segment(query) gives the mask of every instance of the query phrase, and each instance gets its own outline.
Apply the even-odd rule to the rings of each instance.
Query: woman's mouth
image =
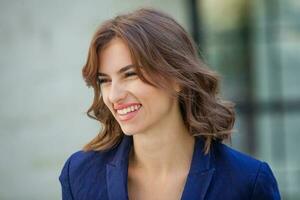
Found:
[[[117,114],[119,119],[121,120],[119,121],[127,121],[135,117],[142,106],[140,103],[139,105],[135,105],[127,107],[126,108],[117,110]]]

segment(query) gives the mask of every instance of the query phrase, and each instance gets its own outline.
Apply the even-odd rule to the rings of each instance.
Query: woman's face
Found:
[[[99,58],[100,59],[99,76],[102,97],[104,102],[120,125],[125,134],[132,135],[150,130],[161,127],[167,119],[173,115],[178,115],[177,102],[171,98],[162,90],[145,83],[136,75],[134,67],[132,66],[132,62],[130,52],[125,43],[120,38],[115,38],[108,43],[108,44],[101,52]]]

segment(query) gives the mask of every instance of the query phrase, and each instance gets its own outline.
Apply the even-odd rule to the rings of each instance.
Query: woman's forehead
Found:
[[[133,64],[130,51],[126,44],[120,39],[118,38],[114,38],[116,39],[111,40],[100,53],[98,57],[99,59],[99,67],[98,71],[100,71],[104,73],[108,73],[114,71],[118,71],[122,68],[126,66],[131,65]]]

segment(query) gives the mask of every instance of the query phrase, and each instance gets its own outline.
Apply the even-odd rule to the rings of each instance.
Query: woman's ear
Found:
[[[181,91],[182,89],[180,85],[174,81],[173,82],[173,87],[174,89],[177,93]]]

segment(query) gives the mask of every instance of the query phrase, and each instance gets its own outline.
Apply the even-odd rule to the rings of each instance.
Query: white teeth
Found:
[[[120,110],[117,110],[117,113],[123,115],[129,113],[127,112],[131,112],[137,110],[142,106],[140,105],[133,105],[135,106],[131,106]]]

